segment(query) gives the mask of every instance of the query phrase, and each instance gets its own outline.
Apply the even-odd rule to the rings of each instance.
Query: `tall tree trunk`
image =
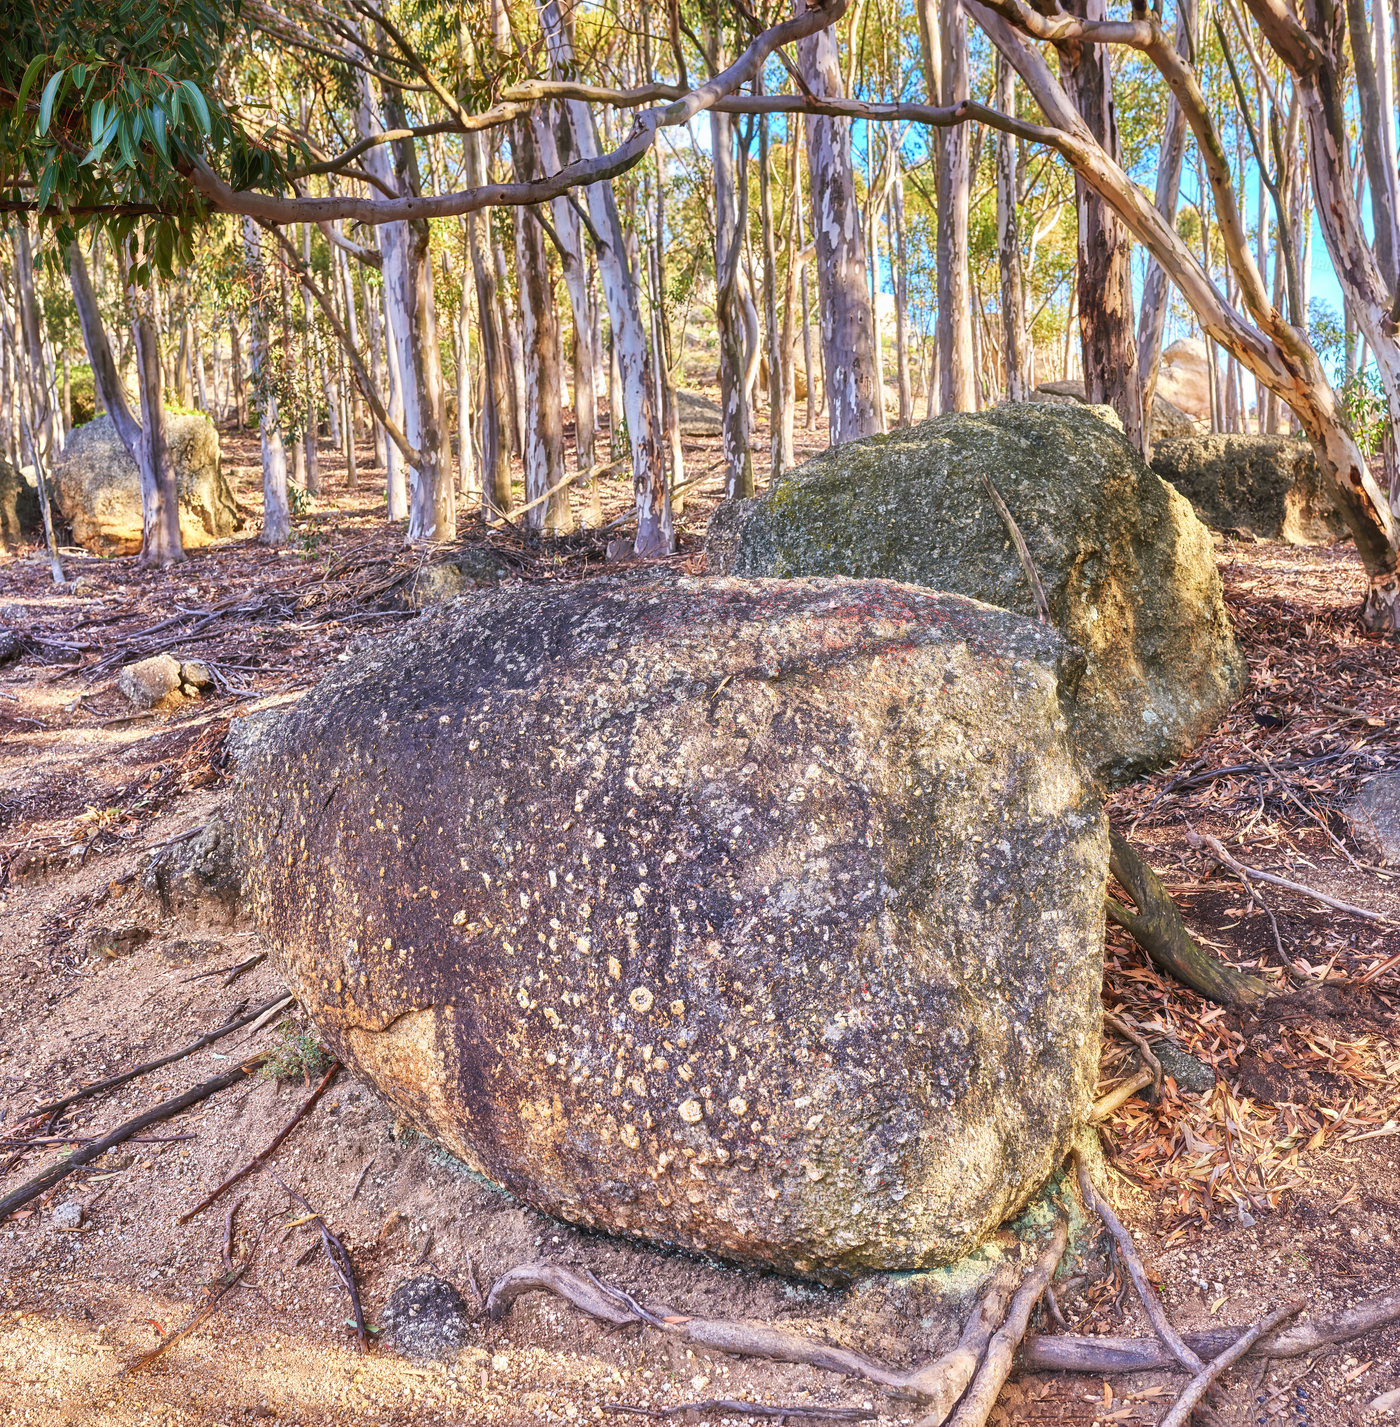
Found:
[[[1375,44],[1367,18],[1365,0],[1346,0],[1347,23],[1350,30],[1355,84],[1360,115],[1360,138],[1369,185],[1374,251],[1382,280],[1393,294],[1400,279],[1400,198],[1397,194],[1397,181],[1392,154],[1386,151],[1385,131],[1394,129],[1394,109],[1382,109],[1382,78],[1377,69]]]
[[[823,358],[824,393],[832,446],[877,433],[880,425],[872,315],[866,288],[866,256],[852,163],[849,119],[810,115],[805,123],[813,226],[815,236]],[[835,37],[825,28],[796,42],[798,66],[805,84],[817,97],[842,98],[843,86]]]
[[[319,460],[319,405],[314,382],[315,357],[317,332],[313,299],[308,291],[302,287],[304,340],[303,369],[307,390],[304,439],[305,445],[306,487],[312,495],[320,495],[322,488]],[[302,253],[304,265],[310,270],[312,253],[311,224],[302,224]]]
[[[996,195],[997,239],[1007,399],[1014,403],[1028,401],[1034,383],[1030,367],[1018,209],[1016,142],[1014,136],[1000,132],[996,135]],[[996,59],[996,105],[1004,113],[1015,114],[1015,78],[1009,62],[998,51]]]
[[[522,352],[526,374],[526,411],[524,465],[526,502],[536,502],[565,479],[558,324],[544,231],[535,209],[513,208],[519,304],[522,330]],[[513,123],[511,148],[517,183],[537,180],[541,171],[533,127],[529,116],[519,116]],[[565,534],[574,527],[566,489],[557,491],[527,513],[529,526],[549,534]]]
[[[386,356],[386,345],[384,337],[385,322],[382,295],[371,286],[366,275],[361,273],[361,295],[365,310],[365,319],[369,351],[371,377],[386,406],[392,401],[392,392]],[[372,435],[375,465],[387,471],[391,459],[390,452],[395,451],[394,459],[402,459],[381,422],[376,417],[372,424]]]
[[[886,212],[894,274],[896,333],[896,368],[899,396],[899,422],[902,427],[910,426],[913,418],[913,397],[909,359],[907,256],[904,209],[904,181],[900,157],[897,152],[894,157],[898,171],[894,179]]]
[[[479,339],[483,369],[484,397],[482,405],[483,497],[488,515],[504,515],[511,507],[510,434],[511,419],[507,364],[495,287],[495,273],[481,230],[487,219],[478,212],[467,215],[469,242],[477,301]],[[484,164],[480,133],[471,133],[463,136],[468,183],[477,186],[484,182]]]
[[[637,526],[634,548],[638,557],[671,554],[675,545],[668,484],[663,463],[647,367],[647,343],[638,300],[636,279],[626,256],[626,244],[610,181],[589,184],[585,192],[590,218],[604,245],[597,257],[618,364],[632,457]],[[556,0],[546,0],[540,9],[552,64],[558,72],[569,69],[574,59],[572,39]],[[592,111],[582,100],[566,100],[576,155],[584,160],[596,157],[600,152]]]
[[[761,238],[763,249],[763,272],[762,289],[767,346],[770,441],[770,481],[775,481],[782,472],[781,414],[784,404],[784,362],[777,316],[777,266],[770,174],[771,152],[769,115],[759,117],[759,183]]]
[[[664,428],[670,455],[670,488],[673,492],[685,482],[685,471],[675,373],[677,357],[673,349],[673,337],[667,299],[665,184],[662,168],[659,164],[656,176],[656,202],[652,246],[655,266],[657,299],[656,312],[659,331],[657,362],[663,397]],[[673,511],[673,515],[683,509],[684,497],[683,493]],[[601,507],[597,514],[601,523]]]
[[[744,370],[738,290],[743,229],[747,214],[747,185],[736,187],[733,157],[733,125],[729,115],[710,110],[711,153],[715,198],[715,273],[722,445],[726,475],[726,496],[739,499],[752,497],[755,488],[749,425],[750,411],[744,388]]]
[[[474,425],[472,407],[473,386],[471,378],[471,339],[470,300],[473,284],[469,263],[462,264],[462,275],[456,331],[456,362],[458,417],[458,454],[459,492],[465,505],[479,506],[481,499],[480,473],[476,463],[473,436]]]
[[[249,314],[252,383],[258,394],[259,423],[263,476],[264,512],[259,542],[270,545],[284,545],[290,532],[290,513],[288,505],[286,455],[279,423],[277,402],[268,362],[267,305],[270,281],[262,260],[260,231],[254,219],[244,218],[243,225],[245,266],[251,290]],[[140,355],[141,333],[137,330],[138,362],[142,360]]]
[[[52,396],[52,385],[43,342],[43,325],[40,319],[30,237],[27,222],[20,222],[15,229],[16,280],[20,321],[26,347],[36,405],[33,419],[34,433],[44,459],[51,459],[56,452],[55,423]]]
[[[794,430],[795,390],[795,366],[794,359],[800,237],[799,214],[799,167],[798,156],[799,138],[791,124],[787,136],[788,171],[787,231],[785,238],[785,287],[782,330],[780,340],[780,359],[783,366],[782,399],[781,408],[774,416],[779,445],[779,472],[791,469],[795,463]],[[810,375],[808,397],[810,402]]]
[[[1078,223],[1078,285],[1081,349],[1087,401],[1112,406],[1122,420],[1126,436],[1141,450],[1144,444],[1144,428],[1134,324],[1130,239],[1127,228],[1112,207],[1080,177],[1076,176]],[[1120,160],[1109,51],[1105,46],[1082,44],[1065,57],[1069,94],[1091,134],[1116,163]],[[1073,0],[1072,8],[1082,19],[1106,20],[1106,0]]]
[[[496,291],[500,327],[503,334],[511,399],[513,452],[523,457],[526,403],[525,376],[518,309],[511,299],[508,270],[503,248],[494,235],[491,246],[496,279]]]

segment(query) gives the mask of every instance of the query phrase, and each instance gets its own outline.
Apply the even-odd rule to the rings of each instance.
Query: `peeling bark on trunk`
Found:
[[[866,257],[851,157],[850,119],[810,115],[805,122],[813,228],[815,236],[825,391],[831,445],[875,434],[879,431],[872,314],[866,289]],[[844,92],[835,38],[827,29],[801,39],[796,44],[798,66],[805,85],[818,97],[841,98]]]
[[[1016,141],[1012,135],[1000,131],[996,136],[996,190],[997,240],[1007,398],[1012,402],[1026,402],[1034,385],[1027,330],[1022,260],[1017,202]],[[1014,75],[1005,57],[998,52],[996,63],[997,107],[1004,113],[1015,114],[1015,90]]]
[[[537,501],[565,479],[559,332],[544,230],[534,209],[517,208],[513,210],[523,357],[526,377],[526,412],[524,462],[526,502]],[[532,122],[527,115],[513,121],[511,149],[517,182],[538,178],[541,171]],[[574,527],[566,490],[558,490],[527,513],[528,525],[547,534],[565,534]]]
[[[1143,417],[1136,350],[1129,233],[1115,211],[1092,187],[1077,176],[1078,244],[1078,282],[1081,348],[1087,401],[1112,406],[1122,420],[1126,436],[1141,450],[1143,446]],[[1101,46],[1086,44],[1078,46],[1066,67],[1071,97],[1093,137],[1116,162],[1120,157],[1108,52]],[[1102,21],[1107,15],[1105,0],[1074,0],[1072,10],[1082,18]]]
[[[715,269],[722,449],[724,454],[726,497],[740,499],[753,496],[755,488],[750,438],[749,407],[744,388],[744,370],[738,288],[742,228],[747,214],[746,185],[736,191],[732,136],[733,127],[729,115],[710,111],[711,150],[715,199]]]
[[[278,418],[277,402],[268,375],[268,342],[266,312],[266,272],[262,260],[260,231],[252,218],[244,218],[243,229],[245,265],[251,289],[249,312],[252,384],[258,393],[260,442],[262,459],[264,507],[259,543],[271,545],[284,545],[290,532],[290,512],[288,507],[286,454]],[[141,337],[138,329],[137,337],[139,365]],[[143,418],[146,401],[143,390]]]

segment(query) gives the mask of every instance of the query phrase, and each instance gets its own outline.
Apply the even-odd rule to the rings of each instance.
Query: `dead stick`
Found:
[[[1334,910],[1379,924],[1394,927],[1400,926],[1400,922],[1372,910],[1356,906],[1333,898],[1321,892],[1273,873],[1242,864],[1228,852],[1220,841],[1211,835],[1198,833],[1188,828],[1187,838],[1192,846],[1198,848],[1204,846],[1216,860],[1243,878],[1269,883],[1311,899]]]
[[[982,476],[983,484],[1014,544],[1024,573],[1030,586],[1039,621],[1047,625],[1052,622],[1047,596],[1027,543],[1016,521],[990,477],[985,472]]]
[[[1094,1123],[1105,1119],[1141,1090],[1152,1084],[1155,1078],[1152,1070],[1145,1066],[1131,1077],[1117,1086],[1094,1103],[1090,1118]]]
[[[223,1277],[205,1304],[187,1323],[164,1338],[152,1349],[133,1360],[120,1370],[119,1376],[129,1375],[145,1368],[155,1361],[177,1342],[189,1335],[211,1317],[225,1296],[241,1279],[250,1265],[257,1250],[261,1235],[244,1262]]]
[[[266,1012],[286,996],[285,991],[260,1007],[226,1023],[187,1046],[112,1077],[85,1087],[57,1101],[41,1106],[21,1118],[28,1119],[58,1114],[80,1101],[95,1096],[192,1054],[250,1023]]]
[[[1108,1204],[1097,1192],[1091,1181],[1087,1166],[1082,1156],[1077,1153],[1073,1157],[1081,1196],[1086,1208],[1095,1211],[1115,1240],[1120,1254],[1146,1311],[1151,1326],[1181,1365],[1194,1373],[1199,1373],[1205,1365],[1202,1359],[1190,1348],[1170,1322],[1158,1296],[1149,1279],[1131,1236]]]
[[[1175,1360],[1159,1341],[1143,1338],[1072,1335],[1029,1336],[1022,1344],[1021,1361],[1025,1371],[1044,1372],[1068,1371],[1095,1374],[1141,1372],[1173,1367]],[[1260,1352],[1274,1359],[1293,1359],[1400,1321],[1400,1291],[1366,1298],[1341,1311],[1295,1325],[1260,1341]],[[1213,1358],[1237,1341],[1247,1328],[1236,1326],[1183,1335],[1193,1351],[1203,1358]]]
[[[1154,1088],[1160,1093],[1162,1087],[1163,1071],[1159,1061],[1153,1052],[1147,1039],[1124,1018],[1105,1009],[1104,1020],[1122,1036],[1137,1047],[1143,1060],[1144,1065],[1152,1071]]]
[[[317,1225],[327,1257],[346,1290],[351,1303],[361,1352],[369,1352],[369,1337],[355,1280],[353,1265],[348,1252],[338,1237],[330,1231],[322,1215],[313,1209],[307,1200],[274,1173],[270,1175],[284,1191],[305,1208]]]
[[[235,1216],[244,1201],[240,1198],[231,1204],[226,1215],[225,1228],[221,1251],[221,1256],[227,1273],[233,1270],[232,1251],[233,1253]]]
[[[602,1412],[631,1415],[660,1420],[685,1416],[692,1413],[733,1413],[763,1418],[821,1420],[845,1422],[868,1421],[879,1415],[872,1409],[830,1407],[806,1405],[771,1406],[742,1400],[716,1399],[664,1408],[653,1408],[614,1403],[603,1403]]]
[[[1281,1306],[1255,1324],[1237,1341],[1197,1372],[1167,1416],[1163,1418],[1160,1427],[1186,1427],[1195,1408],[1215,1380],[1230,1366],[1245,1355],[1258,1339],[1301,1310],[1304,1300],[1296,1300]]]
[[[990,1341],[983,1362],[950,1422],[950,1427],[983,1427],[1011,1371],[1016,1350],[1027,1329],[1031,1313],[1053,1277],[1065,1250],[1068,1234],[1067,1219],[1059,1214],[1050,1241],[1037,1258],[1012,1300],[1006,1320]],[[937,1427],[925,1419],[915,1427]]]
[[[225,1191],[258,1168],[272,1156],[296,1127],[308,1114],[329,1087],[332,1080],[342,1067],[340,1063],[334,1061],[319,1084],[288,1123],[277,1134],[266,1148],[212,1191],[198,1204],[178,1217],[176,1223],[183,1224],[218,1200]]]
[[[203,1082],[124,1123],[104,1137],[79,1150],[21,1186],[0,1200],[0,1223],[16,1210],[54,1186],[81,1167],[97,1159],[109,1149],[124,1142],[149,1126],[169,1118],[247,1077],[258,1061],[254,1059],[210,1080]]]

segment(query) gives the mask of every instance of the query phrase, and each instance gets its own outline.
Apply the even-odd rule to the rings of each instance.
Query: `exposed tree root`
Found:
[[[1219,1375],[1236,1361],[1244,1356],[1262,1336],[1299,1311],[1303,1305],[1300,1300],[1283,1305],[1252,1326],[1233,1344],[1200,1369],[1187,1386],[1159,1427],[1188,1427],[1193,1411]]]
[[[1211,1000],[1231,1004],[1253,1004],[1279,993],[1268,982],[1232,968],[1202,949],[1190,935],[1175,904],[1155,874],[1122,836],[1110,829],[1110,871],[1138,907],[1134,912],[1110,895],[1105,901],[1108,917],[1129,932],[1159,969]]]

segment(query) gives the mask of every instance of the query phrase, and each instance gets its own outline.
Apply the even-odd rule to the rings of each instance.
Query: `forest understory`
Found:
[[[182,1225],[175,1221],[286,1126],[321,1077],[296,1019],[277,1018],[72,1108],[50,1133],[90,1137],[267,1047],[278,1047],[283,1077],[248,1079],[102,1157],[0,1227],[0,1422],[33,1424],[505,1424],[609,1420],[613,1404],[654,1409],[712,1398],[865,1410],[879,1423],[913,1423],[921,1410],[864,1382],[805,1367],[698,1352],[652,1328],[609,1329],[550,1297],[524,1297],[498,1322],[479,1316],[455,1362],[425,1366],[358,1346],[346,1292],[329,1270],[316,1225],[271,1175],[300,1191],[347,1248],[369,1324],[402,1279],[428,1271],[453,1281],[467,1298],[522,1261],[563,1263],[676,1312],[778,1324],[901,1366],[920,1362],[948,1340],[931,1275],[872,1278],[835,1291],[707,1264],[583,1233],[533,1212],[465,1170],[343,1070],[261,1172]],[[1252,679],[1244,697],[1189,761],[1117,793],[1110,815],[1159,872],[1202,945],[1282,986],[1281,952],[1327,987],[1309,1001],[1271,1000],[1258,1011],[1221,1007],[1161,978],[1126,935],[1110,927],[1104,1006],[1173,1057],[1161,1095],[1134,1094],[1099,1126],[1115,1199],[1180,1331],[1250,1323],[1293,1296],[1313,1318],[1393,1288],[1400,1273],[1400,1025],[1400,873],[1368,864],[1340,813],[1365,775],[1400,766],[1400,648],[1363,634],[1355,617],[1366,579],[1351,544],[1305,549],[1216,537],[1216,559]],[[326,451],[327,491],[299,513],[285,549],[257,545],[261,476],[255,440],[225,432],[224,450],[249,537],[216,545],[161,573],[69,551],[61,589],[38,555],[0,565],[0,623],[22,634],[23,653],[0,674],[0,1054],[0,1118],[10,1127],[34,1106],[183,1044],[276,996],[281,980],[260,951],[254,933],[160,912],[138,892],[137,874],[150,849],[202,825],[221,800],[229,720],[298,696],[364,639],[415,616],[397,598],[424,560],[385,519],[375,471],[353,493]],[[1219,1423],[1347,1424],[1380,1419],[1365,1404],[1400,1384],[1400,1325],[1295,1360],[1245,1363],[1227,1376],[1209,1411]],[[1018,1374],[1001,1396],[994,1423],[1157,1423],[1185,1381],[1180,1372],[1122,1375]],[[454,549],[486,545],[524,580],[573,580],[642,562],[608,563],[608,528],[550,541],[466,519]],[[136,713],[115,687],[122,661],[164,651],[205,662],[216,688],[172,713]],[[1151,1336],[1137,1297],[1117,1261],[1059,1296],[1071,1331]],[[687,472],[714,474],[688,491],[677,554],[660,563],[702,573],[704,518],[723,491],[723,457],[717,440],[687,442]],[[1192,832],[1217,837],[1235,858],[1394,920],[1368,923],[1275,888],[1256,898],[1192,847]],[[205,1320],[148,1366],[132,1364],[203,1308],[210,1285],[237,1262],[249,1266]],[[0,1144],[0,1194],[33,1176],[59,1151]],[[1140,1069],[1134,1045],[1105,1034],[1100,1095]],[[633,503],[629,479],[604,483],[605,521],[624,520]],[[82,1222],[62,1229],[52,1210],[79,1202]],[[1056,1331],[1041,1308],[1031,1332]]]

